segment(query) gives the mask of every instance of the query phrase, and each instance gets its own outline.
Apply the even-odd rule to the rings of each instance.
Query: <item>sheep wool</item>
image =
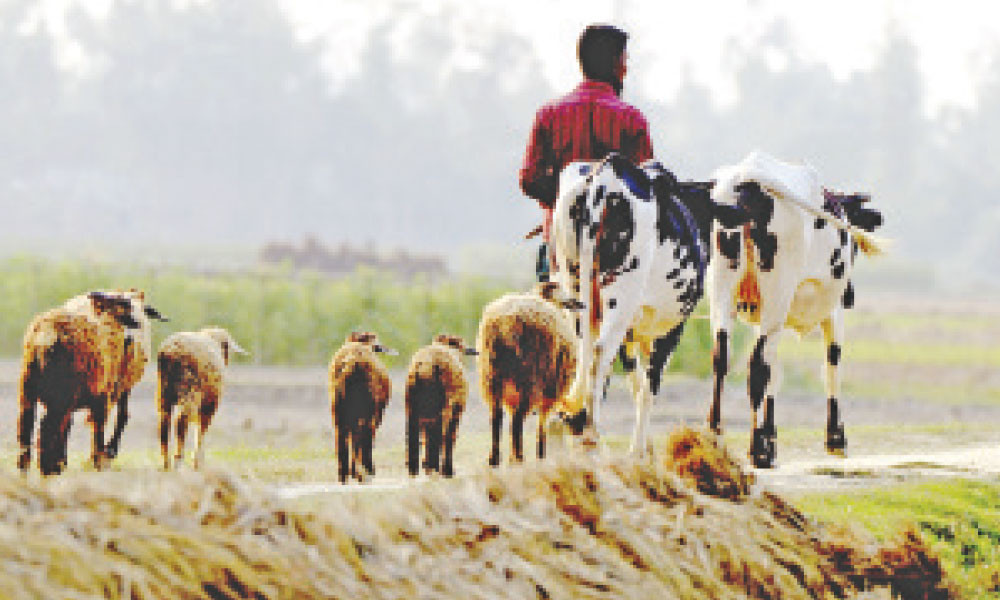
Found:
[[[477,361],[481,394],[491,411],[493,442],[490,465],[499,465],[499,433],[503,407],[513,414],[511,429],[514,460],[523,460],[520,436],[525,416],[531,411],[539,414],[538,457],[544,457],[545,422],[556,400],[564,395],[572,381],[576,366],[575,332],[572,320],[553,298],[556,284],[539,284],[531,293],[512,293],[498,298],[485,307],[479,326],[476,345],[479,355]]]
[[[124,360],[126,329],[137,327],[133,303],[121,295],[103,292],[91,292],[86,297],[88,302],[73,306],[62,306],[37,315],[28,325],[23,341],[23,356],[20,380],[18,437],[21,450],[17,464],[22,471],[27,470],[31,459],[31,441],[37,404],[43,404],[45,409],[38,435],[39,467],[43,474],[56,474],[65,467],[67,432],[73,411],[88,408],[93,429],[92,460],[96,469],[102,467],[104,455],[104,429],[109,404],[117,392]]]
[[[158,368],[157,404],[160,422],[160,442],[164,469],[170,469],[169,441],[173,411],[177,407],[176,432],[177,443],[175,458],[177,463],[182,462],[187,428],[189,420],[197,422],[194,459],[194,468],[199,468],[203,461],[203,442],[205,433],[217,409],[223,390],[223,375],[232,353],[246,353],[224,328],[211,327],[195,332],[177,332],[165,339],[159,348],[157,360]]]
[[[432,344],[418,349],[412,357],[408,370],[405,395],[407,431],[407,466],[411,475],[416,475],[419,469],[419,461],[421,437],[425,448],[424,469],[429,472],[440,471],[446,478],[454,475],[453,454],[460,418],[465,408],[468,392],[468,383],[461,360],[462,354],[475,354],[474,350],[466,349],[464,341],[460,337],[444,334],[435,337]],[[443,449],[443,465],[440,458]]]
[[[381,423],[383,414],[391,393],[391,381],[388,372],[376,353],[394,353],[379,345],[376,334],[368,332],[353,332],[334,354],[329,365],[329,387],[333,425],[336,440],[339,480],[344,483],[348,474],[360,481],[365,478],[358,468],[359,462],[370,476],[374,474],[372,451],[374,434]]]

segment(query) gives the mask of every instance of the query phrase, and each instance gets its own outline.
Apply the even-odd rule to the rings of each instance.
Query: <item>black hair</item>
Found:
[[[580,36],[577,49],[577,55],[582,72],[587,79],[609,83],[614,89],[616,94],[620,94],[622,83],[616,75],[615,71],[621,56],[625,50],[628,37],[627,33],[615,26],[600,24],[595,24],[587,27]]]

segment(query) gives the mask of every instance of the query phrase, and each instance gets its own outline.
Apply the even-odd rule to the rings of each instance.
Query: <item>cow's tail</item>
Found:
[[[800,200],[790,193],[782,193],[773,189],[769,189],[772,196],[796,206],[817,218],[823,219],[835,227],[849,233],[857,244],[860,251],[865,255],[871,257],[885,255],[890,244],[888,240],[876,236],[859,228],[840,218]]]

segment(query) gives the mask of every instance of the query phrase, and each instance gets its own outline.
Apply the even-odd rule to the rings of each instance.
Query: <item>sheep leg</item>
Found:
[[[442,437],[444,424],[442,416],[438,416],[437,418],[429,422],[426,427],[426,450],[424,467],[426,472],[440,472],[440,458],[442,443]]]
[[[116,413],[115,426],[110,440],[105,447],[105,453],[108,459],[114,459],[118,453],[122,434],[129,417],[128,406],[129,392],[127,391],[121,394],[117,402],[117,409]]]
[[[523,462],[523,427],[530,405],[530,398],[522,396],[521,400],[512,417],[511,427],[512,459],[513,462]]]
[[[178,417],[176,424],[176,441],[175,464],[180,465],[183,461],[183,456],[186,437],[188,426],[189,416],[186,408],[182,408]]]
[[[461,414],[461,408],[455,408],[447,424],[447,429],[444,435],[444,454],[442,470],[442,475],[446,477],[451,477],[454,475],[453,456],[454,447],[457,439],[457,431]]]
[[[539,413],[538,418],[538,425],[536,442],[537,450],[537,457],[539,460],[544,459],[546,447],[546,426],[547,414]]]
[[[194,459],[194,468],[199,469],[204,461],[204,450],[203,443],[206,431],[210,424],[215,412],[216,404],[204,401],[198,415],[198,427],[196,431]]]
[[[102,470],[104,466],[104,455],[105,433],[104,431],[107,419],[107,412],[108,406],[106,400],[100,399],[92,404],[90,410],[90,417],[92,432],[92,446],[91,457],[93,465],[96,470]]]
[[[35,398],[29,398],[23,395],[20,400],[20,410],[18,420],[18,440],[20,448],[20,452],[18,460],[18,469],[22,472],[26,472],[30,466],[31,458],[31,441],[35,420],[37,403]]]
[[[171,466],[169,454],[169,440],[172,416],[172,407],[162,407],[159,411],[160,427],[159,426],[161,452],[163,463],[163,468],[166,472]]]
[[[45,415],[41,419],[38,436],[39,466],[42,475],[57,475],[65,465],[63,458],[65,454],[66,438],[64,434],[65,424],[71,414],[64,411],[54,410],[47,408]]]
[[[348,433],[347,427],[335,425],[335,433],[337,448],[338,470],[338,476],[340,483],[346,483],[349,469],[348,467],[349,455]]]
[[[419,471],[420,441],[421,431],[419,420],[411,411],[407,416],[406,442],[407,446],[407,464],[408,470],[411,476],[416,476]]]
[[[367,421],[360,427],[361,433],[361,462],[368,476],[374,476],[375,470],[373,460],[373,443],[375,431],[375,425],[374,421]]]
[[[498,467],[500,463],[500,440],[503,417],[503,408],[501,400],[497,400],[492,408],[491,421],[492,445],[491,453],[489,459],[489,465],[492,467]]]

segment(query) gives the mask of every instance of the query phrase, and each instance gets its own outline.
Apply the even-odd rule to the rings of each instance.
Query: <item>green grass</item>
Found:
[[[349,332],[360,329],[376,331],[385,343],[400,352],[400,356],[386,358],[388,367],[405,366],[412,352],[439,333],[452,333],[474,342],[483,306],[506,292],[515,291],[509,282],[470,276],[433,282],[421,279],[405,282],[371,270],[360,270],[349,277],[334,279],[315,273],[302,273],[279,269],[209,275],[173,268],[156,269],[21,257],[0,261],[0,278],[5,284],[5,294],[0,295],[0,356],[19,357],[24,329],[34,315],[88,290],[103,288],[143,288],[150,303],[171,319],[169,323],[154,325],[154,344],[173,331],[198,329],[211,324],[226,327],[251,354],[249,361],[263,365],[324,365]],[[670,365],[672,370],[704,376],[710,374],[711,334],[707,319],[691,320]],[[702,305],[699,314],[708,312]]]
[[[961,588],[961,598],[1000,598],[1000,479],[982,481],[957,479],[896,486],[888,489],[853,491],[848,494],[818,494],[799,497],[793,503],[808,514],[826,521],[863,527],[881,539],[890,536],[907,524],[913,524],[933,549],[937,552],[948,575]]]

